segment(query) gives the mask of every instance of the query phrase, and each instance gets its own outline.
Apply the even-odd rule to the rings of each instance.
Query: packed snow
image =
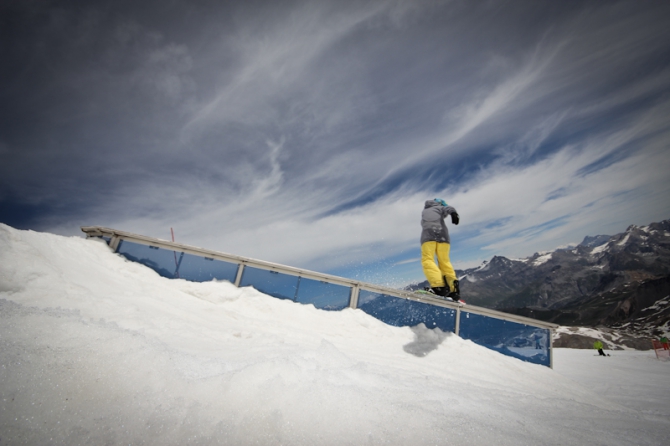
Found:
[[[653,352],[617,351],[604,359],[591,350],[555,350],[553,369],[504,356],[449,333],[418,327],[391,327],[356,309],[332,312],[269,297],[251,288],[238,288],[226,282],[195,283],[162,278],[148,268],[112,253],[102,241],[17,230],[0,224],[0,444],[25,444],[282,445],[667,445],[670,428],[670,399],[667,395],[670,362],[657,361]]]

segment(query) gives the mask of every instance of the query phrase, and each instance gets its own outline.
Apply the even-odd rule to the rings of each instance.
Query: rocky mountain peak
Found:
[[[602,245],[608,242],[611,237],[610,235],[597,235],[595,236],[586,236],[582,242],[577,246],[583,246],[589,248],[594,248]]]

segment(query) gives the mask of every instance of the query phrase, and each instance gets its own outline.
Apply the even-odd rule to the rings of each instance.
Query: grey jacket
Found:
[[[458,213],[453,206],[443,206],[439,203],[433,200],[427,200],[422,214],[421,227],[422,225],[421,244],[430,241],[434,241],[446,243],[450,243],[450,237],[444,219],[449,215]]]

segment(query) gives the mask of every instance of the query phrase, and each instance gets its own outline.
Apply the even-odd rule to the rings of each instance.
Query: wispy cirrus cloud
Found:
[[[86,10],[44,4],[35,9],[16,2],[2,8],[10,38],[0,48],[11,71],[0,71],[0,221],[23,227],[76,235],[80,224],[99,224],[159,237],[173,227],[182,242],[309,268],[355,275],[366,269],[375,280],[407,280],[421,277],[418,258],[419,215],[425,199],[441,196],[461,212],[462,224],[454,228],[453,257],[463,265],[498,255],[522,256],[581,239],[586,234],[620,231],[628,225],[667,217],[667,163],[670,63],[666,59],[670,38],[663,18],[669,7],[661,3],[585,2],[579,4],[523,2],[484,3],[375,1],[169,3],[158,16],[145,5],[88,6]]]

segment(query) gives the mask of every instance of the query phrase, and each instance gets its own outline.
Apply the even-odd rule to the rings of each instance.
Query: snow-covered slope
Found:
[[[602,359],[586,351],[556,351],[555,370],[503,356],[451,334],[419,328],[390,327],[358,310],[328,312],[266,296],[250,288],[239,289],[226,282],[196,283],[161,278],[153,271],[114,254],[102,242],[17,230],[0,224],[0,444],[287,444],[296,445],[425,444],[454,445],[665,444],[670,427],[670,402],[646,384],[666,380],[670,364],[657,361],[651,352],[624,352]],[[639,393],[633,404],[628,404],[630,392]],[[592,370],[599,376],[594,388]],[[610,371],[626,366],[610,377]]]

